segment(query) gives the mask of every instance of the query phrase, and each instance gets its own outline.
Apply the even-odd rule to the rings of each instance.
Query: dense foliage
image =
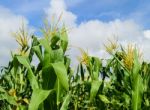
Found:
[[[77,69],[73,71],[72,67],[70,65],[71,60],[70,60],[69,56],[65,54],[68,46],[68,38],[67,33],[65,27],[59,28],[60,29],[46,27],[43,31],[43,38],[38,38],[33,35],[31,37],[31,44],[28,43],[28,38],[30,38],[25,30],[22,28],[15,34],[16,40],[20,46],[19,52],[12,54],[12,59],[9,63],[8,67],[4,67],[1,71],[0,86],[0,110],[150,110],[150,64],[142,61],[139,53],[137,49],[130,44],[126,49],[119,45],[115,42],[110,41],[108,45],[105,46],[107,51],[111,56],[110,59],[102,59],[93,56],[89,56],[88,53],[81,49],[82,56],[78,58],[80,62]],[[38,58],[37,65],[33,65],[33,59],[34,57]],[[106,63],[104,66],[104,62]]]

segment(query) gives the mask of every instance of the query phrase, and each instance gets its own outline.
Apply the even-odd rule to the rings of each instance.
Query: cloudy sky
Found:
[[[67,27],[71,29],[68,33],[69,34],[70,46],[75,46],[83,48],[88,50],[91,55],[95,55],[101,57],[106,57],[107,55],[103,49],[103,45],[107,39],[112,37],[117,36],[119,40],[122,44],[126,44],[129,42],[136,43],[140,47],[144,54],[144,59],[150,61],[150,29],[150,0],[92,0],[0,0],[0,65],[4,65],[8,63],[9,58],[10,50],[15,51],[16,46],[15,40],[11,37],[11,33],[16,31],[21,25],[23,20],[26,27],[35,32],[37,36],[39,35],[38,30],[42,27],[43,19],[47,18],[50,22],[53,15],[57,17],[63,12],[62,20],[66,25]],[[73,49],[69,51],[73,58],[78,54],[77,50]]]

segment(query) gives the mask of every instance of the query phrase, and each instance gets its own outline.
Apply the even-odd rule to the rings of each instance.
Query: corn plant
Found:
[[[91,56],[84,50],[79,48],[81,55],[78,59],[79,59],[79,64],[74,72],[70,64],[71,60],[66,53],[68,46],[68,40],[67,31],[64,25],[63,27],[54,26],[53,29],[50,25],[46,24],[42,31],[44,36],[40,38],[33,35],[29,35],[23,26],[18,32],[13,34],[20,47],[17,53],[12,53],[12,59],[9,63],[7,67],[3,67],[1,70],[0,85],[0,110],[142,110],[149,110],[150,108],[150,64],[141,60],[139,52],[134,46],[130,45],[126,48],[118,45],[117,42],[109,41],[109,45],[105,45],[106,51],[112,56],[108,59],[101,59],[95,56]],[[35,57],[37,60],[35,65],[33,64]],[[105,67],[103,64],[104,60],[106,63]],[[31,44],[29,43],[29,39],[31,40]]]
[[[44,31],[44,37],[39,40],[33,35],[31,36],[32,40],[31,48],[27,43],[27,39],[28,37],[24,29],[25,28],[21,28],[19,32],[15,33],[16,39],[16,41],[20,44],[21,48],[19,52],[16,54],[12,55],[12,60],[7,67],[2,70],[4,74],[1,78],[1,92],[0,90],[1,96],[1,103],[2,109],[27,109],[31,110],[44,109],[44,110],[49,109],[47,110],[54,109],[60,109],[58,108],[64,109],[65,105],[65,104],[61,103],[63,102],[63,98],[67,95],[69,95],[65,97],[70,97],[69,94],[65,94],[70,91],[69,90],[68,76],[69,72],[68,72],[70,68],[69,59],[65,54],[66,48],[67,50],[68,41],[65,27],[64,27],[60,29],[61,30],[50,32],[52,33],[46,34],[47,30]],[[39,61],[39,63],[37,67],[31,64],[33,56],[35,54]]]

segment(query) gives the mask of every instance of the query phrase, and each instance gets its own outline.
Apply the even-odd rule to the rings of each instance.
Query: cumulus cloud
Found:
[[[51,0],[50,3],[50,7],[47,9],[45,11],[47,15],[48,20],[52,21],[53,16],[55,16],[57,19],[62,13],[63,15],[61,19],[66,25],[72,27],[76,26],[76,20],[77,16],[71,12],[66,10],[68,9],[67,8],[65,2],[62,0]]]
[[[10,51],[12,51],[16,49],[17,45],[17,43],[16,43],[14,38],[11,36],[12,32],[16,32],[18,29],[22,24],[23,21],[26,27],[28,23],[27,18],[26,20],[23,16],[19,15],[16,15],[9,10],[9,9],[2,7],[0,7],[0,14],[1,12],[0,17],[0,66],[8,64],[8,62],[10,58]]]
[[[149,39],[150,39],[150,30],[146,30],[143,32],[145,37]]]
[[[63,18],[62,20],[68,27],[73,26],[75,27],[73,29],[69,31],[69,35],[70,45],[76,46],[79,47],[86,49],[88,49],[90,54],[93,55],[95,55],[101,57],[101,56],[105,58],[108,56],[104,50],[102,49],[103,45],[107,39],[112,37],[117,36],[119,42],[125,45],[130,42],[139,45],[139,47],[141,47],[144,54],[144,58],[147,60],[148,58],[150,61],[150,57],[148,56],[150,53],[150,52],[147,51],[150,49],[149,43],[150,41],[147,39],[150,39],[150,30],[143,30],[138,24],[134,22],[134,19],[130,19],[124,20],[117,19],[112,21],[106,22],[104,22],[98,19],[95,19],[84,22],[82,22],[79,24],[76,23],[77,15],[76,15],[67,9],[66,5],[64,0],[51,0],[50,2],[50,6],[46,11],[46,12],[48,19],[52,19],[51,18],[54,13],[57,17],[58,16],[63,12]],[[70,51],[72,55],[72,57],[74,57],[78,55],[78,52],[75,51],[75,49],[71,49]]]
[[[133,21],[129,20],[123,21],[116,19],[116,20],[108,22],[103,22],[99,20],[91,20],[84,23],[82,23],[75,28],[75,30],[74,28],[70,34],[71,42],[71,43],[82,47],[83,48],[87,48],[92,50],[96,50],[100,48],[97,47],[101,47],[105,41],[109,38],[116,36],[120,41],[129,40],[127,41],[132,41],[136,39],[136,40],[140,40],[140,36],[142,36],[141,29],[141,28],[136,25]],[[79,41],[83,41],[82,43]]]

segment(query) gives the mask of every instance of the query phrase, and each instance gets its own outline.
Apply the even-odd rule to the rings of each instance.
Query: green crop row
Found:
[[[12,54],[12,59],[9,63],[7,67],[3,67],[1,70],[0,87],[0,110],[150,110],[150,64],[141,60],[140,53],[136,48],[129,44],[127,49],[120,46],[115,42],[109,41],[110,44],[105,46],[107,51],[111,57],[108,59],[101,59],[97,57],[89,56],[88,53],[81,49],[80,50],[82,55],[79,59],[80,63],[78,65],[77,69],[73,71],[72,67],[70,65],[71,60],[68,55],[65,54],[68,46],[68,39],[67,32],[64,25],[62,28],[54,29],[47,27],[43,30],[43,38],[38,38],[33,35],[31,37],[31,44],[28,43],[28,33],[22,27],[18,32],[14,34],[16,39],[20,46],[19,52]],[[33,58],[38,58],[37,65],[33,65]],[[106,65],[102,65],[105,60]]]

